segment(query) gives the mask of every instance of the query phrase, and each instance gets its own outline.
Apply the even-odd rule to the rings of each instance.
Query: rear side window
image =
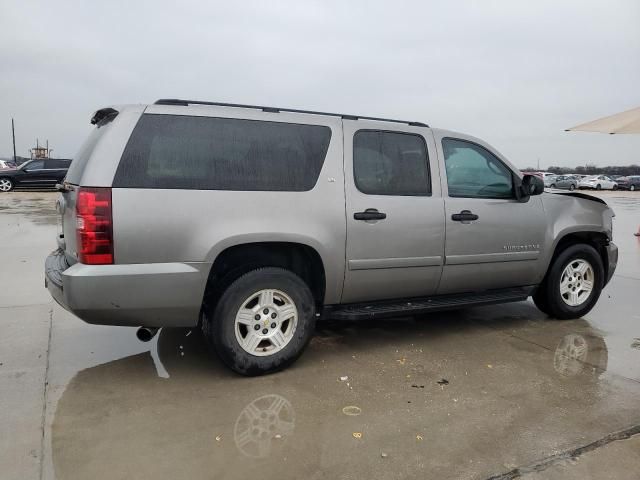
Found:
[[[424,139],[418,135],[398,132],[369,130],[361,130],[355,133],[353,142],[354,146],[353,159],[354,177],[357,188],[363,193],[375,195],[426,196],[431,194],[426,145]]]
[[[70,160],[58,159],[48,159],[46,168],[55,169],[67,169],[71,163]]]
[[[125,149],[114,180],[113,187],[180,189],[269,191],[306,191],[312,189],[318,178],[330,143],[331,129],[325,126],[307,125],[237,119],[146,114],[141,117]]]

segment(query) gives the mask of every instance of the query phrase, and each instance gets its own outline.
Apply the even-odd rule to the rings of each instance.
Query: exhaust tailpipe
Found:
[[[139,340],[143,342],[148,342],[153,339],[153,337],[157,334],[158,330],[158,328],[141,327],[137,330],[136,335]]]

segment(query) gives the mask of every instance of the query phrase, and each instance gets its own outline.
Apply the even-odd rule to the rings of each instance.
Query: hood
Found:
[[[602,199],[601,198],[582,193],[574,192],[548,192],[552,195],[554,195],[569,196],[584,199],[600,203],[606,205],[608,204]]]

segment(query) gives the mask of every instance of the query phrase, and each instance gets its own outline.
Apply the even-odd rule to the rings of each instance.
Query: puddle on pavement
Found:
[[[58,195],[56,192],[9,192],[0,194],[0,223],[3,215],[16,216],[23,217],[29,221],[39,225],[55,225],[58,221],[55,203]]]
[[[441,479],[495,471],[495,465],[518,464],[539,458],[540,452],[601,435],[640,419],[636,408],[640,384],[608,372],[610,353],[604,333],[583,320],[561,322],[544,319],[529,302],[432,315],[423,318],[365,322],[321,322],[309,348],[295,366],[278,374],[248,379],[233,374],[208,353],[198,330],[162,329],[148,351],[141,351],[70,374],[51,418],[50,447],[52,478],[126,478],[134,473],[137,478],[248,478],[254,475],[269,478],[377,478],[431,474]],[[133,340],[134,330],[111,335],[107,326],[93,337],[98,357],[117,339],[116,352],[148,347]],[[51,353],[54,364],[72,361],[73,346],[66,340],[56,347],[64,361],[56,361],[56,352]],[[68,375],[56,366],[49,381],[54,385]],[[97,327],[78,325],[80,342]],[[640,350],[629,348],[640,359]]]

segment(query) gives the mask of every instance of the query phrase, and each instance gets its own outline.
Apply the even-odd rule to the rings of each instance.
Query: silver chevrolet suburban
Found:
[[[201,327],[208,343],[231,369],[249,376],[285,368],[301,354],[313,334],[316,318],[359,319],[406,315],[478,305],[525,300],[530,296],[543,312],[557,319],[577,318],[589,312],[615,271],[618,249],[612,242],[612,210],[601,199],[577,193],[544,193],[541,179],[521,173],[497,151],[479,139],[415,122],[278,108],[169,99],[150,105],[116,106],[98,110],[90,122],[96,126],[69,168],[57,205],[61,218],[58,247],[45,261],[46,284],[55,301],[88,323],[137,326],[139,338],[149,340],[159,327]]]

